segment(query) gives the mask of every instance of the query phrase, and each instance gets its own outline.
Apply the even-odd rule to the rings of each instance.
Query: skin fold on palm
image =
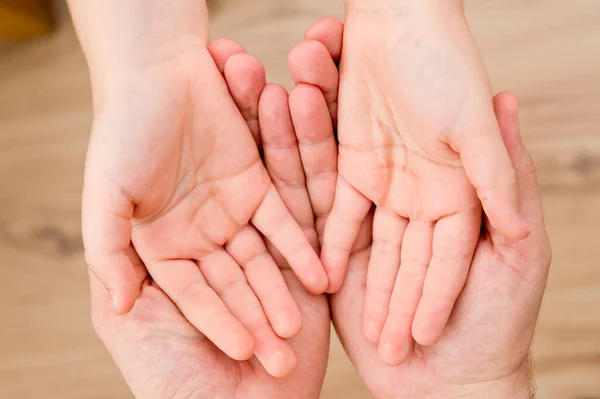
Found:
[[[385,13],[354,5],[367,3],[349,1],[343,37],[343,50],[340,63],[339,102],[338,109],[339,171],[334,204],[325,229],[321,257],[330,279],[329,292],[336,292],[343,282],[349,254],[362,222],[374,203],[373,242],[365,308],[364,333],[370,341],[399,349],[392,352],[382,351],[383,359],[390,364],[400,364],[411,350],[414,338],[423,345],[433,344],[440,337],[457,298],[465,283],[479,234],[482,218],[482,205],[492,226],[510,238],[519,239],[527,235],[526,224],[519,212],[514,170],[504,147],[493,110],[491,89],[486,71],[477,51],[461,8],[425,6],[391,6]]]
[[[156,284],[144,281],[139,299],[130,313],[120,317],[114,315],[109,306],[110,299],[97,278],[91,274],[93,320],[98,333],[112,354],[136,397],[153,398],[275,398],[306,399],[318,397],[324,376],[329,342],[329,312],[326,297],[311,295],[300,283],[283,257],[271,247],[285,278],[285,282],[298,305],[304,321],[302,331],[287,342],[298,355],[297,368],[285,370],[286,378],[274,378],[257,357],[241,362],[229,358],[187,321]],[[288,105],[287,92],[278,85],[266,85],[264,68],[257,59],[247,54],[239,44],[227,39],[220,39],[208,46],[212,56],[224,76],[233,99],[245,118],[251,131],[263,146],[264,157],[269,169],[278,171],[278,190],[298,223],[306,223],[305,233],[314,246],[318,246],[314,226],[305,220],[312,220],[312,212],[305,185],[297,184],[298,173],[303,174],[295,132]],[[305,109],[311,109],[314,105],[305,102]]]
[[[393,367],[383,364],[380,359],[381,348],[370,342],[360,332],[363,317],[360,310],[365,304],[367,293],[365,287],[372,248],[370,244],[371,215],[364,224],[350,258],[348,275],[343,287],[331,300],[334,323],[347,351],[375,398],[433,398],[446,397],[531,398],[529,353],[549,269],[551,252],[545,227],[533,164],[520,138],[517,117],[517,103],[512,95],[505,93],[495,97],[495,105],[504,140],[517,172],[522,212],[530,227],[530,234],[525,240],[511,240],[486,228],[480,237],[466,285],[454,308],[443,335],[437,343],[427,347],[416,345],[401,365]]]
[[[90,275],[92,296],[92,315],[96,331],[110,352],[135,397],[150,399],[206,399],[278,399],[283,397],[291,399],[305,399],[318,398],[324,376],[328,352],[330,323],[328,306],[325,296],[313,296],[306,291],[291,272],[284,271],[286,282],[300,308],[304,322],[303,329],[299,335],[289,340],[289,344],[295,352],[300,354],[296,368],[292,374],[284,378],[273,378],[255,357],[247,361],[236,361],[227,356],[186,320],[172,302],[156,284],[147,282],[142,285],[140,296],[131,312],[123,316],[116,316],[111,308],[110,298],[101,284],[94,275]]]
[[[512,94],[504,93],[494,97],[495,116],[499,124],[504,147],[517,174],[520,207],[532,234],[523,240],[509,239],[486,222],[482,233],[477,235],[477,246],[467,282],[439,342],[429,346],[415,345],[406,356],[402,365],[391,367],[381,362],[387,351],[398,353],[406,348],[386,348],[370,341],[361,332],[369,294],[369,280],[372,264],[371,258],[375,243],[373,226],[374,212],[370,211],[362,224],[351,252],[347,279],[339,292],[331,297],[334,324],[347,351],[375,398],[482,397],[529,397],[529,351],[549,269],[551,252],[543,218],[533,163],[520,138],[518,122],[518,104]],[[296,82],[316,84],[325,95],[330,92],[336,80],[332,70],[339,58],[336,41],[341,42],[343,26],[341,22],[330,18],[324,18],[313,25],[306,33],[304,42],[290,52],[290,67]],[[311,71],[322,71],[320,80]],[[403,331],[392,330],[391,335],[401,335]],[[511,348],[510,355],[506,354],[506,348]],[[399,323],[396,328],[403,329]]]
[[[110,101],[97,108],[87,160],[83,206],[83,226],[86,256],[91,268],[113,295],[113,305],[120,314],[131,309],[146,275],[145,267],[156,283],[174,302],[186,318],[218,347],[234,359],[245,360],[255,354],[271,374],[284,375],[294,369],[295,357],[283,339],[296,335],[302,327],[301,316],[277,265],[269,253],[258,229],[278,251],[305,286],[314,294],[322,293],[327,285],[327,278],[312,245],[285,206],[262,163],[255,141],[208,49],[196,49],[151,66],[123,85]]]

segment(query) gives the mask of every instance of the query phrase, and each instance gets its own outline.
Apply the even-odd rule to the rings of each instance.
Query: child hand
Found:
[[[83,229],[87,263],[113,296],[116,311],[122,313],[131,309],[148,270],[153,279],[174,302],[189,321],[230,357],[240,360],[248,359],[254,352],[269,372],[275,375],[288,373],[294,367],[289,348],[276,334],[286,338],[297,333],[301,324],[299,312],[260,236],[259,231],[281,252],[300,279],[312,293],[322,293],[327,286],[327,278],[312,247],[286,208],[261,161],[255,142],[228,91],[227,87],[208,49],[196,49],[149,66],[123,80],[124,84],[102,89],[103,98],[97,102],[95,119],[88,153],[83,200]]]
[[[458,103],[454,108],[437,107],[431,112],[422,112],[418,80],[408,84],[404,82],[411,65],[400,65],[402,54],[383,53],[385,37],[373,37],[374,43],[360,39],[357,27],[351,34],[346,26],[340,88],[339,120],[339,176],[335,202],[325,232],[321,257],[330,277],[330,291],[336,291],[341,284],[347,258],[361,223],[374,200],[376,207],[373,230],[373,248],[369,265],[364,315],[365,334],[370,341],[380,344],[380,354],[387,364],[399,364],[412,352],[413,338],[423,345],[433,344],[440,336],[466,279],[481,227],[481,203],[463,168],[470,166],[471,179],[476,186],[504,182],[507,192],[487,198],[483,205],[489,210],[492,227],[514,237],[524,237],[527,232],[511,194],[514,173],[497,127],[490,98],[484,96],[488,87],[483,79],[482,87],[471,88],[468,78],[449,95],[457,95],[456,91],[466,90],[474,96],[465,99],[470,114],[459,113]],[[292,57],[297,63],[295,80],[313,83],[333,73],[336,60],[320,56],[319,66],[302,64],[309,57],[305,55]],[[335,48],[327,31],[343,29],[339,23],[326,18],[311,27],[304,38],[320,40],[322,50],[317,50],[319,43],[308,41],[302,45],[326,55],[324,48]],[[472,130],[479,136],[459,136],[467,123],[477,119],[493,131]],[[496,161],[491,164],[472,151],[477,139]],[[431,78],[428,89],[443,91],[442,81]],[[347,22],[362,26],[365,22],[349,17]],[[465,161],[451,148],[455,143],[463,157],[471,157]],[[333,86],[321,87],[325,94],[335,92]],[[475,97],[488,106],[489,110],[476,102]],[[470,66],[476,70],[480,65],[476,62]],[[460,138],[462,147],[453,141]],[[416,94],[408,96],[413,88]],[[484,178],[485,173],[495,174]]]

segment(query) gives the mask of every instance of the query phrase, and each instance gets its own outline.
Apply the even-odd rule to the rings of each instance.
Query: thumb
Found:
[[[476,189],[486,215],[492,227],[499,232],[511,239],[524,239],[528,234],[528,228],[520,212],[516,174],[505,146],[494,113],[490,112],[471,129],[461,139],[459,151],[467,176]]]
[[[529,230],[533,233],[537,231],[545,229],[541,201],[534,163],[522,140],[519,126],[518,115],[519,108],[518,99],[511,93],[505,92],[497,95],[494,99],[494,107],[504,143],[516,172],[519,195],[521,213],[529,226]]]
[[[131,219],[133,212],[133,203],[123,191],[107,179],[102,177],[92,176],[87,169],[83,194],[82,213],[82,229],[86,261],[90,270],[110,293],[113,309],[118,314],[124,314],[130,311],[140,293],[141,286],[147,274],[144,266],[131,244]]]

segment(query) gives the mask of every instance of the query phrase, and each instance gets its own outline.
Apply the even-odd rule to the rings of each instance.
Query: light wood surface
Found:
[[[0,37],[9,38],[24,38],[36,36],[49,33],[52,29],[54,25],[52,15],[53,8],[50,0],[0,0]]]
[[[70,25],[65,23],[53,37],[3,47],[0,53],[0,398],[96,399],[132,397],[111,360],[91,330],[88,311],[89,302],[79,227],[80,196],[84,155],[91,118],[89,85],[85,63]],[[554,263],[535,343],[535,364],[539,395],[543,399],[600,398],[600,160],[600,0],[466,0],[469,18],[493,80],[495,90],[513,90],[522,101],[521,121],[526,141],[538,165],[548,225],[554,248]],[[324,15],[342,16],[341,0],[220,0],[212,22],[215,37],[228,36],[241,41],[247,49],[265,62],[270,79],[291,86],[285,66],[287,51],[302,38],[303,31],[313,20]],[[333,340],[330,367],[322,397],[326,399],[369,397],[345,356],[339,343]]]

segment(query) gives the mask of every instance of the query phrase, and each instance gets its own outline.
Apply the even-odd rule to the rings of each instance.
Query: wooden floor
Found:
[[[131,397],[112,361],[92,332],[88,312],[88,293],[79,227],[80,196],[84,155],[91,118],[89,84],[85,65],[71,26],[66,22],[53,37],[15,45],[2,45],[0,51],[0,398],[94,399]],[[469,17],[497,90],[512,90],[522,101],[522,124],[528,146],[538,164],[548,225],[554,247],[554,264],[536,339],[535,364],[540,399],[600,399],[600,0],[466,0]],[[242,42],[248,50],[264,60],[271,80],[291,85],[285,66],[286,52],[301,39],[303,30],[315,19],[324,15],[342,16],[341,0],[220,0],[214,10],[213,29],[215,37],[229,36]],[[323,399],[369,398],[338,343],[334,341]]]

